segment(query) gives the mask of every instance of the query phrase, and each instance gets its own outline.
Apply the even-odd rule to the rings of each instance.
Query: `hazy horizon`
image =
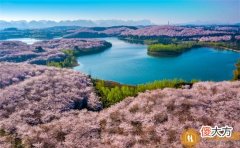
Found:
[[[138,19],[140,20],[129,19],[123,20],[125,19],[99,19],[95,20],[91,19],[74,19],[56,20],[45,19],[33,20],[35,19],[29,20],[20,19],[18,20],[6,20],[0,19],[0,21],[9,22],[24,22],[28,23],[35,22],[54,22],[59,23],[69,21],[73,22],[76,21],[90,21],[90,22],[113,21],[131,22],[138,22],[143,21],[151,23],[153,25],[167,25],[169,23],[171,25],[186,25],[190,24],[197,25],[205,25],[203,24],[209,25],[214,24],[218,25],[224,24],[228,25],[229,24],[236,24],[240,23],[240,20],[235,22],[220,22],[206,21],[202,21],[198,20],[190,22],[178,23],[171,22],[169,21],[161,23],[155,23],[150,20],[146,19]]]
[[[102,20],[118,20],[129,21],[148,20],[155,24],[167,24],[168,21],[173,24],[183,24],[199,22],[203,24],[232,24],[240,22],[240,0],[158,0],[160,1],[154,0],[116,0],[70,0],[66,1],[60,0],[54,0],[50,1],[44,0],[39,1],[29,0],[1,0],[0,5],[0,20],[9,21],[15,21],[24,20],[29,21],[33,20],[37,21],[42,20],[61,21],[70,20],[89,20],[93,21]]]

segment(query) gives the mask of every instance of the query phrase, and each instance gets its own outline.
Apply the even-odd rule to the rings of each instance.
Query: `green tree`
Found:
[[[235,66],[236,66],[236,70],[234,70],[234,78],[232,79],[236,80],[240,80],[240,60],[238,60],[238,61]]]

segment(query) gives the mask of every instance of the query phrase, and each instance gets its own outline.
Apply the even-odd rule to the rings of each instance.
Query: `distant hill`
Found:
[[[31,28],[44,28],[58,26],[73,26],[92,27],[96,27],[96,26],[100,27],[119,26],[123,25],[128,26],[142,26],[153,25],[153,23],[151,21],[147,20],[140,20],[136,21],[132,20],[98,20],[94,21],[90,20],[68,20],[56,22],[57,21],[50,21],[46,20],[34,21],[34,20],[29,22],[24,20],[18,21],[13,21],[7,22],[9,21],[0,20],[0,29],[8,28],[10,27],[14,27],[22,29]]]

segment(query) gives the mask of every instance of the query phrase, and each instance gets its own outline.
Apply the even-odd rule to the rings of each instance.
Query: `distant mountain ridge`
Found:
[[[14,27],[22,29],[33,28],[44,28],[58,26],[74,26],[91,27],[95,27],[97,26],[102,27],[119,26],[123,25],[130,26],[142,26],[153,25],[153,23],[149,20],[136,20],[138,21],[132,20],[95,20],[97,21],[89,20],[66,20],[57,22],[57,21],[46,20],[42,20],[36,21],[34,20],[29,22],[24,20],[16,21],[8,21],[0,20],[0,29],[8,28],[10,27]]]

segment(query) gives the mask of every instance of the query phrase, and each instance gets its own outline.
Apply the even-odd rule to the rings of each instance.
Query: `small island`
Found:
[[[183,53],[184,52],[189,50],[193,48],[206,47],[210,47],[218,49],[226,49],[231,50],[236,52],[240,52],[239,47],[239,45],[235,45],[230,43],[224,42],[206,42],[188,41],[184,41],[180,42],[175,42],[167,44],[160,43],[156,43],[148,45],[148,55],[155,56],[162,56],[160,57],[169,56],[177,56]]]
[[[148,46],[148,54],[154,56],[176,56],[187,50],[192,49],[190,48],[198,47],[198,45],[190,44],[191,43],[175,44],[163,44],[157,43],[159,44],[153,44]]]

